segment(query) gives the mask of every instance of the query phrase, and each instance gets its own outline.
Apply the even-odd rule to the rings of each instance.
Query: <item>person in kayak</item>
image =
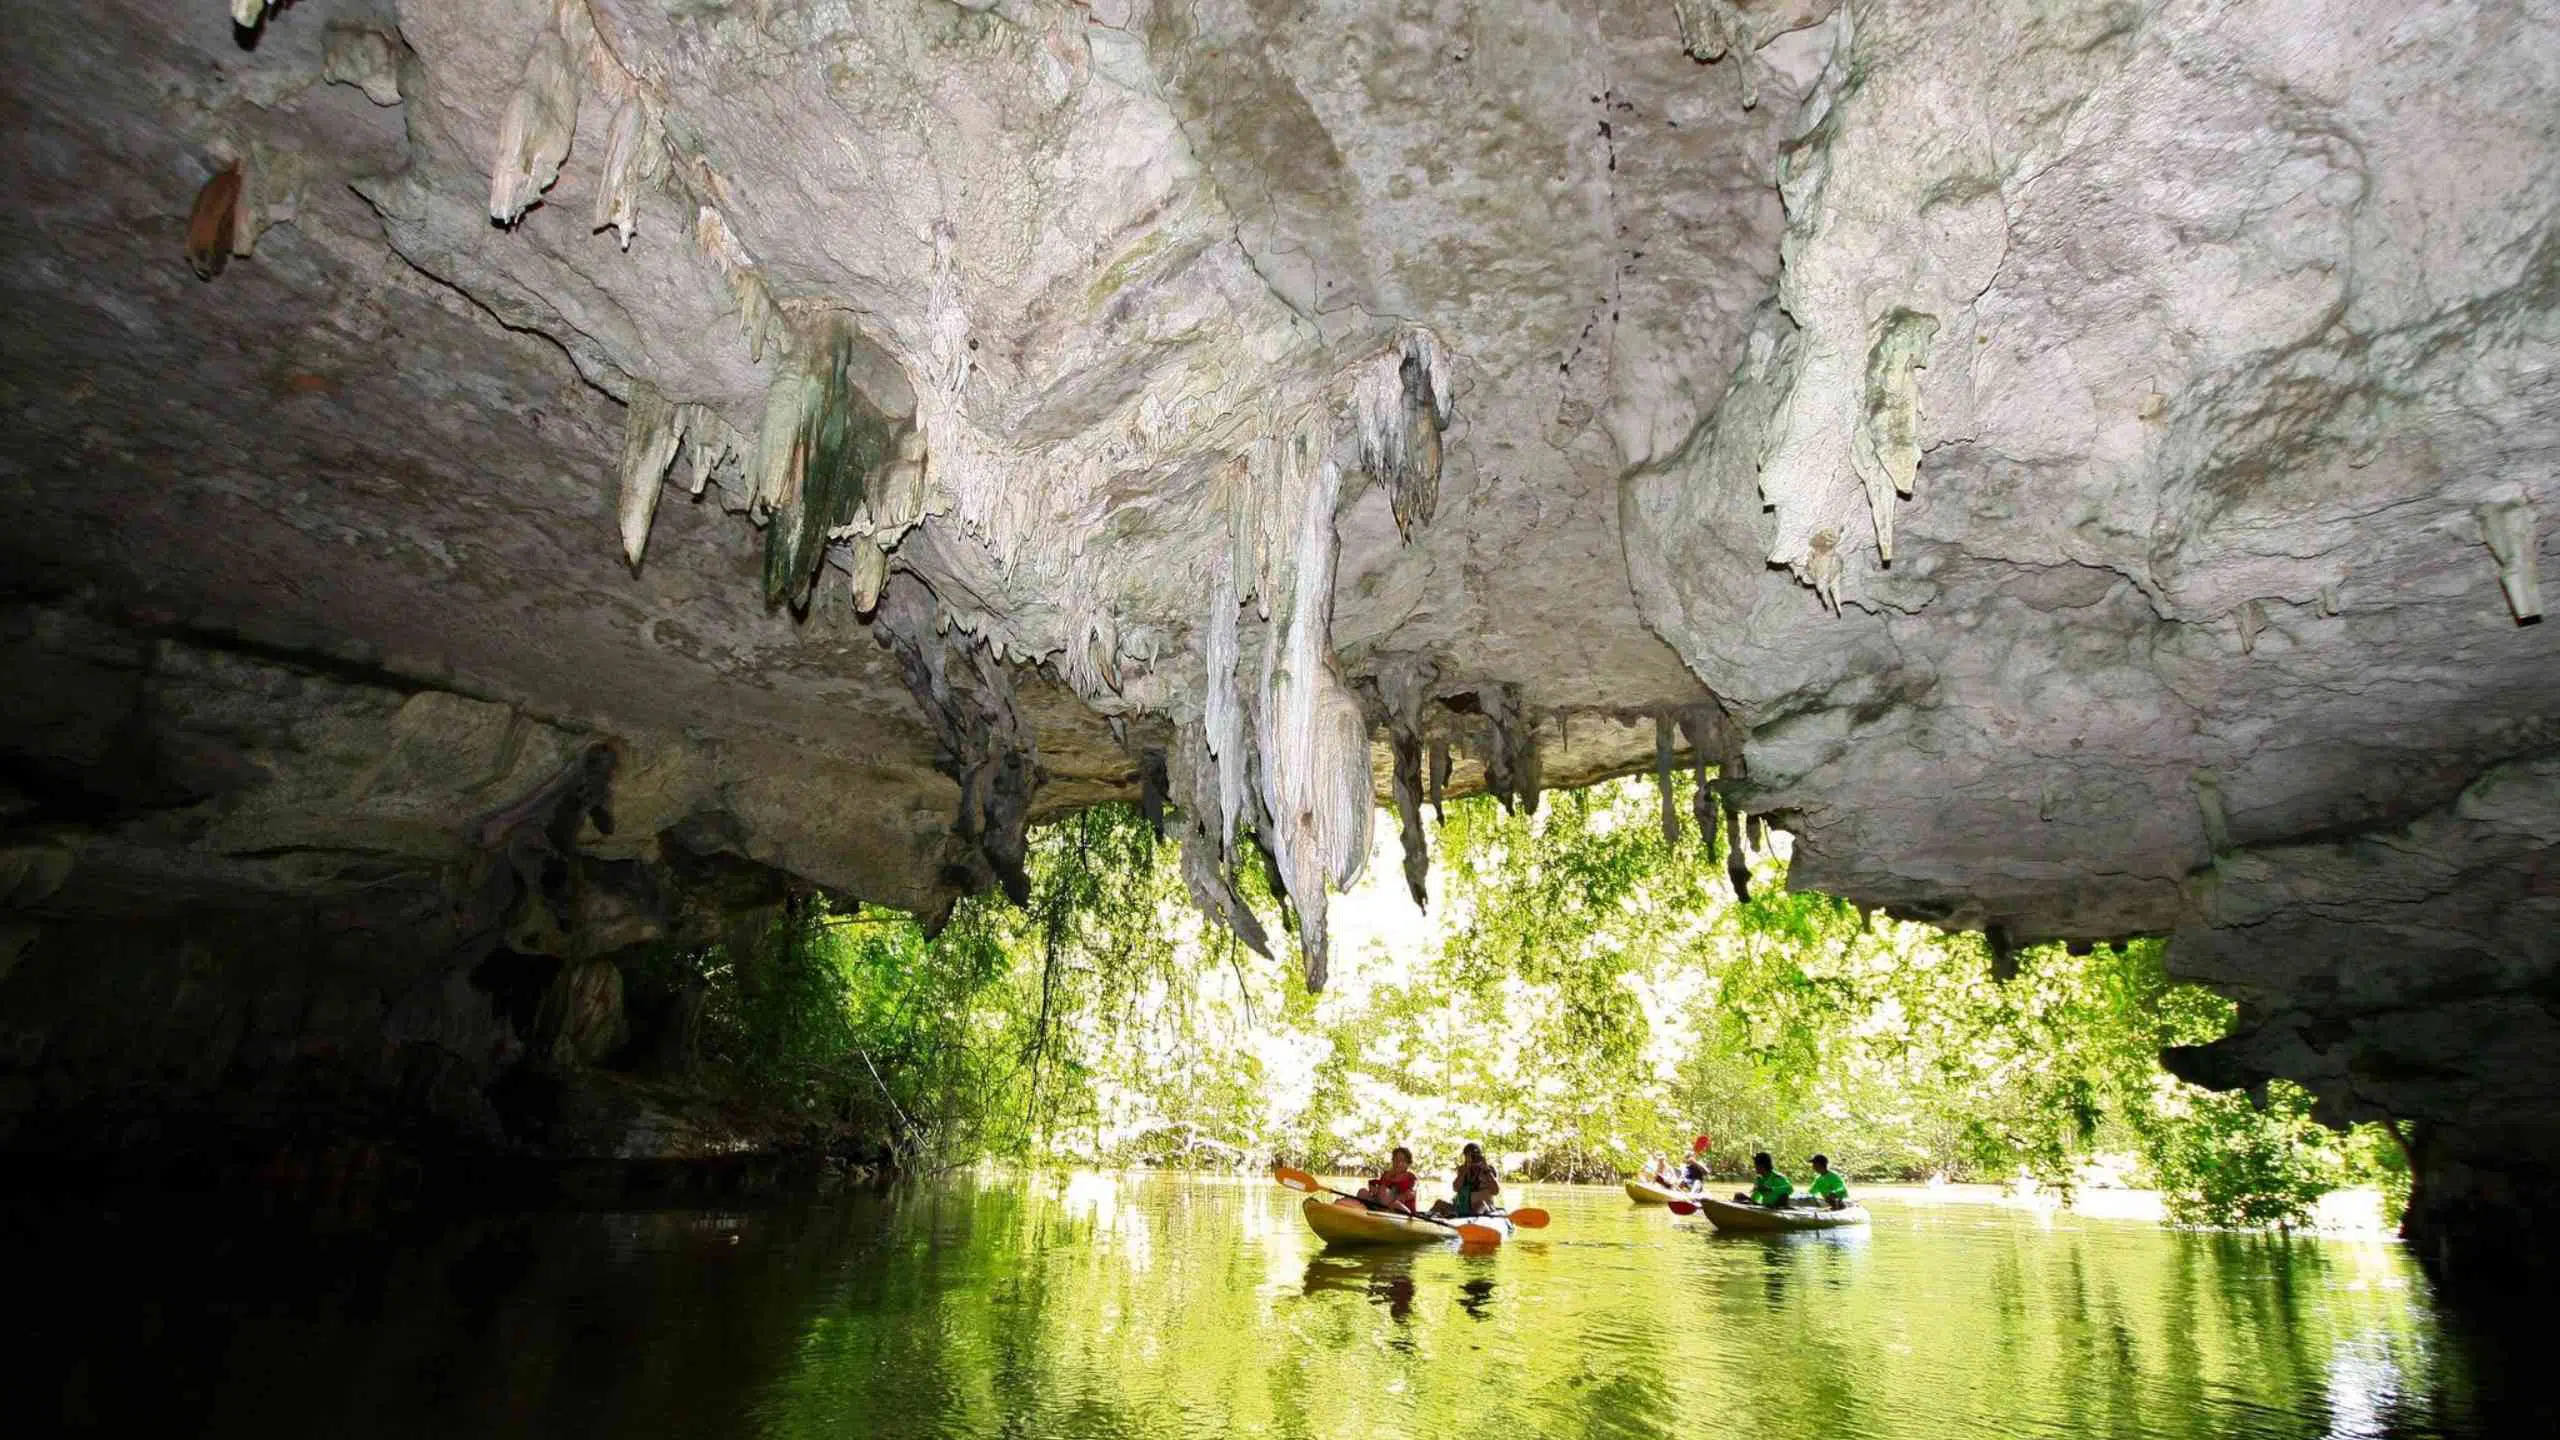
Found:
[[[1390,1167],[1359,1192],[1358,1198],[1373,1209],[1406,1214],[1415,1214],[1417,1176],[1412,1169],[1412,1152],[1399,1144],[1392,1150]]]
[[[1463,1148],[1461,1162],[1452,1180],[1454,1194],[1452,1200],[1433,1202],[1432,1213],[1439,1217],[1468,1216],[1488,1213],[1493,1196],[1500,1191],[1499,1179],[1477,1143],[1469,1142]]]
[[[1816,1154],[1810,1158],[1814,1174],[1808,1186],[1808,1193],[1815,1202],[1836,1211],[1846,1208],[1849,1202],[1845,1181],[1831,1169],[1826,1155]]]
[[[1766,1152],[1758,1152],[1752,1157],[1756,1179],[1749,1193],[1737,1193],[1733,1198],[1738,1202],[1769,1208],[1780,1208],[1786,1205],[1793,1193],[1792,1182],[1784,1175],[1775,1171],[1771,1156]]]

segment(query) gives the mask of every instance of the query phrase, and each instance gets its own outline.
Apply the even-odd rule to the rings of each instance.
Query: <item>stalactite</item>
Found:
[[[198,278],[209,281],[222,273],[233,253],[242,186],[241,163],[235,158],[203,184],[192,208],[187,234],[186,255]]]
[[[735,512],[752,508],[751,481],[745,469],[753,456],[748,441],[708,405],[687,404],[680,407],[680,421],[688,470],[687,484],[689,493],[698,497],[715,481],[721,486],[724,506]]]
[[[1436,734],[1429,740],[1429,797],[1436,821],[1445,822],[1445,791],[1452,772],[1452,755],[1448,738]]]
[[[1761,854],[1772,854],[1773,848],[1770,823],[1765,814],[1751,816],[1754,847]]]
[[[1421,816],[1424,788],[1421,718],[1424,696],[1437,672],[1429,660],[1382,665],[1377,681],[1393,758],[1391,790],[1401,829],[1404,874],[1412,897],[1418,909],[1427,909],[1429,857],[1428,838]]]
[[[1748,902],[1750,877],[1745,838],[1745,818],[1738,808],[1726,805],[1723,810],[1726,827],[1725,860],[1728,878],[1737,902]]]
[[[1196,723],[1182,726],[1169,759],[1169,780],[1176,800],[1184,882],[1196,908],[1212,922],[1226,927],[1248,946],[1268,959],[1271,953],[1268,938],[1257,915],[1240,899],[1228,839],[1219,833],[1219,765],[1210,753],[1205,727]]]
[[[1491,743],[1486,759],[1486,788],[1509,809],[1533,815],[1538,807],[1541,775],[1535,727],[1525,721],[1520,686],[1508,683],[1480,688],[1476,703],[1491,727]]]
[[[910,427],[900,433],[898,450],[892,464],[885,469],[866,502],[870,514],[872,535],[884,546],[892,545],[923,518],[926,508],[926,440],[921,428]]]
[[[1715,779],[1711,779],[1708,759],[1703,749],[1695,748],[1693,743],[1693,776],[1692,817],[1699,832],[1702,848],[1706,849],[1711,865],[1716,860],[1722,829],[1721,814]]]
[[[398,83],[399,42],[392,36],[362,24],[333,23],[324,30],[324,81],[356,87],[375,106],[388,107],[402,103]]]
[[[1034,732],[1020,716],[1010,675],[981,641],[943,628],[929,591],[913,576],[899,575],[884,588],[875,625],[899,660],[902,674],[939,742],[935,767],[959,784],[959,803],[952,830],[955,852],[949,888],[976,890],[991,876],[1016,905],[1028,904],[1027,825],[1032,801],[1043,779]]]
[[[1742,107],[1746,111],[1756,108],[1759,97],[1754,54],[1760,38],[1753,20],[1742,14],[1730,0],[1674,0],[1674,11],[1686,53],[1701,62],[1714,62],[1731,55],[1739,73]]]
[[[1165,751],[1157,747],[1147,747],[1140,754],[1140,810],[1156,840],[1162,841],[1166,836],[1165,819],[1169,787],[1167,757]]]
[[[760,445],[759,499],[772,510],[765,537],[764,587],[767,603],[803,607],[830,533],[848,523],[868,491],[871,480],[894,461],[900,446],[900,424],[873,405],[854,383],[855,339],[850,329],[838,328],[826,340],[824,350],[802,373],[796,418],[768,407],[768,435]],[[788,420],[788,428],[778,434],[771,431],[777,420]],[[780,469],[767,468],[779,456]]]
[[[580,92],[571,45],[556,14],[535,37],[519,81],[504,114],[493,167],[489,211],[493,222],[512,227],[555,181],[574,139]]]
[[[1229,870],[1218,857],[1220,844],[1204,825],[1186,824],[1181,841],[1181,860],[1185,885],[1196,907],[1207,918],[1231,931],[1248,947],[1268,959],[1272,953],[1267,933],[1258,917],[1237,893]]]
[[[1354,401],[1359,423],[1362,468],[1388,489],[1392,514],[1405,541],[1410,542],[1415,526],[1428,523],[1435,513],[1442,462],[1442,434],[1450,419],[1449,380],[1436,342],[1427,330],[1410,331],[1399,347],[1371,363],[1355,385]]]
[[[1668,712],[1655,714],[1655,771],[1661,832],[1666,846],[1676,847],[1680,840],[1680,822],[1675,801],[1675,791],[1672,779],[1672,766],[1674,755],[1674,721]]]
[[[642,99],[636,95],[624,101],[613,121],[601,178],[595,196],[590,230],[615,229],[621,248],[627,251],[636,229],[637,195],[651,167],[650,149],[658,144],[657,128]]]
[[[1835,529],[1827,526],[1817,530],[1808,540],[1807,554],[1801,568],[1802,579],[1816,591],[1818,602],[1837,617],[1842,614],[1839,586],[1844,574],[1844,563],[1838,549],[1839,535]]]
[[[1742,730],[1711,700],[1691,705],[1678,712],[1679,728],[1691,746],[1697,779],[1694,814],[1712,862],[1720,838],[1725,866],[1737,900],[1748,900],[1749,872],[1740,811],[1724,795],[1725,787],[1745,777]],[[1717,773],[1711,781],[1707,770],[1712,763]]]
[[[1339,674],[1331,651],[1329,617],[1337,545],[1333,517],[1341,479],[1333,461],[1318,459],[1300,505],[1294,551],[1294,583],[1284,607],[1277,607],[1266,646],[1256,724],[1265,831],[1298,917],[1309,990],[1321,990],[1326,972],[1327,883],[1348,889],[1365,863],[1373,803],[1366,722]]]
[[[2005,984],[2016,978],[2018,971],[2018,955],[2006,926],[1998,922],[1993,922],[1985,926],[1983,934],[1990,958],[1990,972],[1996,983]]]
[[[2242,603],[2236,614],[2235,622],[2241,650],[2244,655],[2253,654],[2259,634],[2263,631],[2266,621],[2264,606],[2255,599]]]
[[[2475,506],[2474,514],[2482,528],[2484,543],[2498,563],[2500,584],[2517,624],[2536,622],[2542,613],[2538,582],[2538,541],[2535,518],[2529,500],[2520,495]]]
[[[719,268],[739,309],[739,324],[749,347],[750,359],[760,361],[767,346],[784,347],[787,331],[762,272],[729,229],[724,218],[714,206],[702,205],[697,210],[695,237],[697,249]]]
[[[849,589],[856,612],[865,615],[873,614],[888,574],[888,555],[880,546],[867,539],[858,539],[851,542],[852,552]]]
[[[1215,765],[1219,847],[1222,859],[1232,861],[1237,830],[1248,794],[1248,764],[1245,739],[1246,723],[1239,671],[1239,617],[1241,606],[1234,569],[1230,567],[1214,582],[1205,643],[1207,676],[1204,703],[1205,746]]]
[[[668,403],[648,380],[634,379],[626,415],[626,433],[621,465],[618,511],[621,537],[627,563],[636,571],[640,565],[665,476],[683,436],[683,411]]]
[[[1919,454],[1919,401],[1916,371],[1927,366],[1930,346],[1940,327],[1936,317],[1898,308],[1880,319],[1869,353],[1864,407],[1850,444],[1852,468],[1865,485],[1874,519],[1879,558],[1889,563],[1892,557],[1892,514],[1895,495],[1908,497],[1913,491]]]

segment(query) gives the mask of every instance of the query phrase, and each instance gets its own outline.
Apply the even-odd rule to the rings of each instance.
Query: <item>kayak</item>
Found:
[[[1862,1207],[1853,1204],[1839,1211],[1810,1207],[1767,1208],[1702,1196],[1691,1197],[1701,1211],[1719,1230],[1756,1233],[1830,1229],[1867,1224],[1870,1216]]]
[[[1418,1218],[1372,1210],[1356,1201],[1334,1201],[1312,1196],[1305,1201],[1302,1209],[1312,1230],[1329,1245],[1419,1245],[1458,1241],[1460,1237],[1453,1224],[1484,1225],[1507,1237],[1514,1232],[1509,1220],[1501,1216],[1476,1216],[1441,1224]]]
[[[1644,1179],[1629,1179],[1623,1182],[1625,1190],[1631,1200],[1641,1204],[1666,1205],[1676,1199],[1689,1199],[1695,1197],[1689,1192],[1660,1186]]]

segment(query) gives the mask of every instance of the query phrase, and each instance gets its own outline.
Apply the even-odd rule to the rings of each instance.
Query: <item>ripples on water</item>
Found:
[[[2484,1369],[2436,1313],[2414,1264],[2388,1243],[2199,1234],[1991,1206],[1876,1202],[1870,1230],[1730,1238],[1598,1188],[1533,1187],[1555,1222],[1490,1254],[1325,1252],[1297,1215],[1298,1197],[1265,1182],[1086,1175],[968,1181],[765,1212],[554,1215],[473,1221],[398,1236],[274,1242],[126,1222],[80,1238],[24,1234],[13,1358],[33,1362],[16,1415],[58,1414],[69,1429],[258,1435],[724,1435],[906,1437],[1644,1437],[1763,1434],[1816,1437],[2487,1435],[2514,1421],[2483,1411]]]

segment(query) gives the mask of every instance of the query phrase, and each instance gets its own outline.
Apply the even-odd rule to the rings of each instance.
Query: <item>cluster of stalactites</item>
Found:
[[[689,493],[698,496],[716,481],[732,510],[748,510],[752,503],[744,470],[749,443],[709,406],[671,401],[648,379],[635,377],[628,396],[625,439],[619,474],[619,523],[625,558],[636,571],[642,561],[665,479],[679,455],[686,457],[685,475]]]
[[[854,379],[856,337],[841,321],[789,359],[769,394],[754,474],[756,511],[766,519],[764,585],[767,603],[803,607],[831,537],[850,531],[878,482],[900,464],[914,465],[920,457],[909,437],[911,427],[881,411],[861,390]],[[885,571],[885,556],[881,574],[869,578],[874,600]]]
[[[1667,846],[1680,843],[1681,826],[1671,776],[1676,755],[1675,731],[1690,749],[1695,778],[1692,814],[1711,864],[1720,851],[1737,901],[1749,899],[1748,817],[1723,794],[1725,785],[1745,778],[1742,729],[1711,700],[1655,714],[1655,764],[1662,835]],[[1761,846],[1767,846],[1766,823],[1761,821]]]
[[[1326,975],[1328,891],[1354,884],[1365,863],[1373,802],[1368,718],[1332,656],[1330,606],[1338,543],[1333,524],[1347,462],[1386,488],[1401,531],[1428,522],[1436,505],[1443,431],[1450,419],[1449,377],[1436,339],[1414,329],[1355,368],[1349,388],[1352,433],[1338,462],[1322,403],[1273,404],[1256,444],[1222,472],[1229,526],[1228,561],[1213,578],[1201,641],[1205,686],[1199,722],[1182,730],[1179,791],[1194,814],[1184,833],[1186,879],[1201,910],[1259,941],[1258,929],[1232,883],[1243,844],[1258,844],[1267,856],[1286,911],[1294,915],[1310,988],[1321,988]],[[1402,696],[1408,878],[1419,900],[1428,863],[1418,826],[1423,675]],[[1245,625],[1257,616],[1258,679],[1247,682]]]
[[[1299,515],[1293,584],[1275,606],[1263,650],[1255,729],[1263,821],[1256,833],[1271,852],[1283,885],[1296,909],[1308,987],[1320,990],[1327,971],[1327,889],[1353,885],[1366,862],[1373,802],[1366,719],[1338,669],[1330,643],[1330,608],[1337,546],[1333,517],[1339,486],[1339,469],[1327,458],[1316,462],[1316,481]]]
[[[1009,671],[981,641],[939,627],[929,592],[912,576],[900,576],[886,586],[877,605],[878,627],[899,660],[904,678],[934,730],[938,744],[937,767],[958,785],[960,794],[952,831],[952,857],[937,887],[954,896],[983,889],[990,877],[1016,905],[1028,904],[1027,829],[1032,800],[1043,779],[1034,732],[1019,714]]]
[[[803,607],[830,546],[850,575],[856,608],[870,613],[888,576],[887,550],[924,516],[926,483],[922,437],[915,427],[874,406],[854,379],[856,336],[839,323],[786,360],[771,385],[763,424],[751,446],[706,406],[672,403],[645,377],[631,383],[620,477],[620,524],[625,557],[636,570],[641,562],[665,477],[680,451],[690,451],[690,489],[698,495],[715,479],[765,525],[764,583],[768,602]]]
[[[1430,522],[1436,510],[1442,463],[1442,434],[1451,420],[1449,377],[1435,338],[1418,328],[1363,371],[1353,387],[1362,469],[1388,489],[1391,510],[1401,536],[1409,542],[1416,527]]]

